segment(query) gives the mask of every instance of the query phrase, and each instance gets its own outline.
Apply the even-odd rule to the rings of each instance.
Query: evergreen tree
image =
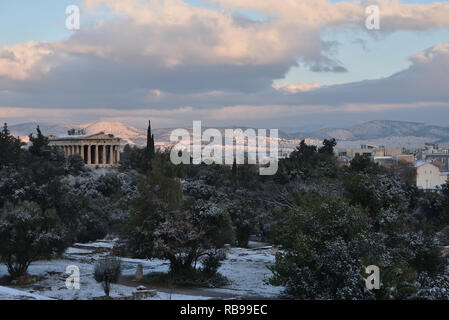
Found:
[[[39,126],[38,125],[36,129],[37,131],[37,135],[36,137],[32,134],[29,135],[29,138],[32,143],[32,146],[30,146],[29,150],[31,154],[38,156],[42,156],[46,151],[49,151],[49,142],[48,138],[43,135],[41,131]]]
[[[336,140],[334,138],[330,140],[325,139],[323,142],[323,146],[320,148],[319,148],[318,152],[324,154],[333,155],[334,153],[334,149],[337,144]]]
[[[149,120],[149,124],[147,132],[147,152],[149,156],[150,162],[153,158],[155,153],[154,136],[152,133],[151,126],[151,120]]]
[[[232,175],[236,181],[237,179],[238,181],[238,169],[236,161],[236,160],[235,158],[232,166]]]
[[[0,214],[0,261],[5,264],[12,278],[16,278],[25,275],[28,268],[31,262],[44,258],[48,258],[55,254],[60,254],[65,250],[64,232],[63,228],[55,210],[51,209],[43,211],[37,203],[31,202],[22,202],[16,205],[7,204]]]
[[[19,138],[16,138],[10,134],[7,124],[5,123],[3,128],[0,132],[0,167],[19,163],[18,162],[21,154],[21,147],[24,145]]]

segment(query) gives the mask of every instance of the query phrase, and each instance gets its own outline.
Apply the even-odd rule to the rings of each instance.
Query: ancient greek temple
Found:
[[[67,156],[76,155],[80,155],[86,165],[90,166],[109,167],[118,166],[120,159],[120,143],[121,139],[117,138],[110,134],[106,134],[103,132],[89,135],[82,135],[52,136],[49,137],[49,145],[55,148],[59,148],[63,150]]]

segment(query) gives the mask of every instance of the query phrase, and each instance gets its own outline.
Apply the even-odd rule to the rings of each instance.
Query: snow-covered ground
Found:
[[[271,251],[271,247],[265,247],[258,249],[231,248],[229,253],[227,254],[227,258],[218,271],[230,280],[231,284],[224,288],[214,289],[214,291],[234,294],[243,296],[266,297],[278,297],[284,288],[269,285],[267,282],[271,275],[271,271],[267,267],[275,262],[275,258]]]
[[[102,240],[93,243],[85,244],[77,244],[67,249],[62,259],[47,261],[38,261],[31,264],[27,273],[33,276],[40,276],[45,279],[32,284],[24,286],[17,286],[13,289],[0,287],[0,300],[11,299],[51,299],[74,300],[87,300],[104,296],[102,288],[93,278],[93,270],[96,261],[102,257],[108,255],[114,244],[115,240]],[[224,288],[210,289],[189,289],[186,294],[185,290],[168,289],[159,288],[157,296],[150,299],[163,300],[179,300],[226,299],[237,299],[241,297],[258,297],[277,298],[283,289],[279,287],[273,287],[265,282],[271,274],[267,267],[275,261],[269,246],[256,249],[231,248],[219,271],[230,280],[230,284]],[[166,272],[170,269],[168,261],[155,259],[149,260],[122,258],[122,275],[127,276],[134,276],[138,265],[142,263],[144,275],[151,272]],[[66,279],[69,275],[66,271],[67,266],[77,266],[80,271],[80,290],[70,290],[66,288]],[[135,290],[135,286],[130,286],[117,284],[112,286],[111,297],[129,297]],[[8,274],[5,266],[0,264],[0,278]]]
[[[0,300],[51,300],[50,298],[43,296],[33,294],[23,291],[18,290],[11,288],[0,286]]]

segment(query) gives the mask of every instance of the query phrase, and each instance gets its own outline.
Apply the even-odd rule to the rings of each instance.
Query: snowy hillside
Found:
[[[372,121],[346,129],[338,128],[327,128],[312,132],[285,133],[279,130],[280,146],[283,153],[292,151],[302,139],[308,139],[309,143],[318,144],[324,139],[335,138],[338,142],[338,148],[351,148],[358,147],[362,144],[370,144],[390,146],[402,146],[408,148],[422,147],[427,142],[438,143],[444,146],[449,145],[449,128],[410,122],[390,121]],[[48,135],[62,135],[72,128],[83,129],[89,134],[104,132],[121,138],[123,145],[128,144],[142,147],[146,145],[146,128],[138,128],[118,122],[100,121],[79,125],[75,125],[66,123],[58,124],[40,123],[41,131]],[[10,126],[10,130],[16,136],[20,136],[25,142],[29,134],[35,131],[37,123],[26,123]],[[170,135],[174,127],[164,129],[152,129],[155,137],[156,146],[165,148],[170,145]],[[223,134],[225,128],[218,128]],[[191,132],[192,128],[186,128]],[[208,129],[204,126],[203,130]],[[245,130],[248,128],[240,128]]]
[[[100,121],[80,126],[85,130],[86,134],[94,134],[100,132],[104,132],[108,134],[112,134],[117,137],[119,137],[123,140],[122,143],[124,144],[137,145],[142,146],[146,144],[146,136],[147,132],[146,129],[140,129],[130,126],[125,125],[120,122],[116,122]]]
[[[123,144],[128,144],[142,146],[146,144],[146,129],[140,129],[130,126],[125,125],[120,122],[99,121],[91,123],[78,125],[68,124],[33,123],[35,122],[14,125],[10,126],[10,130],[13,135],[21,137],[23,141],[27,142],[29,133],[35,133],[38,124],[45,135],[66,135],[69,130],[73,128],[78,129],[84,129],[87,134],[92,134],[100,132],[104,132],[121,138]]]
[[[360,146],[360,144],[370,144],[390,146],[402,146],[410,148],[417,147],[421,147],[427,142],[445,145],[449,145],[449,128],[420,123],[399,121],[378,120],[368,122],[349,128],[327,128],[307,133],[302,132],[290,134],[291,138],[304,139],[302,138],[323,139],[335,138],[339,142],[337,147],[351,148]]]
[[[28,292],[18,290],[11,288],[0,286],[0,300],[52,300],[52,299],[45,296],[33,294]]]

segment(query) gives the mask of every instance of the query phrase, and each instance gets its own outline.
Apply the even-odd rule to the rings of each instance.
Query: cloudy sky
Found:
[[[185,126],[199,119],[208,126],[246,126],[310,130],[322,127],[346,127],[366,121],[383,119],[425,122],[449,127],[449,1],[387,0],[348,1],[310,0],[13,0],[0,2],[0,119],[11,124],[32,121],[84,123],[101,120],[118,120],[128,124],[143,127],[149,117],[157,127]],[[66,8],[76,4],[81,10],[81,29],[71,32],[65,28]],[[380,9],[380,30],[367,30],[365,23],[367,18],[366,7],[377,4]]]

